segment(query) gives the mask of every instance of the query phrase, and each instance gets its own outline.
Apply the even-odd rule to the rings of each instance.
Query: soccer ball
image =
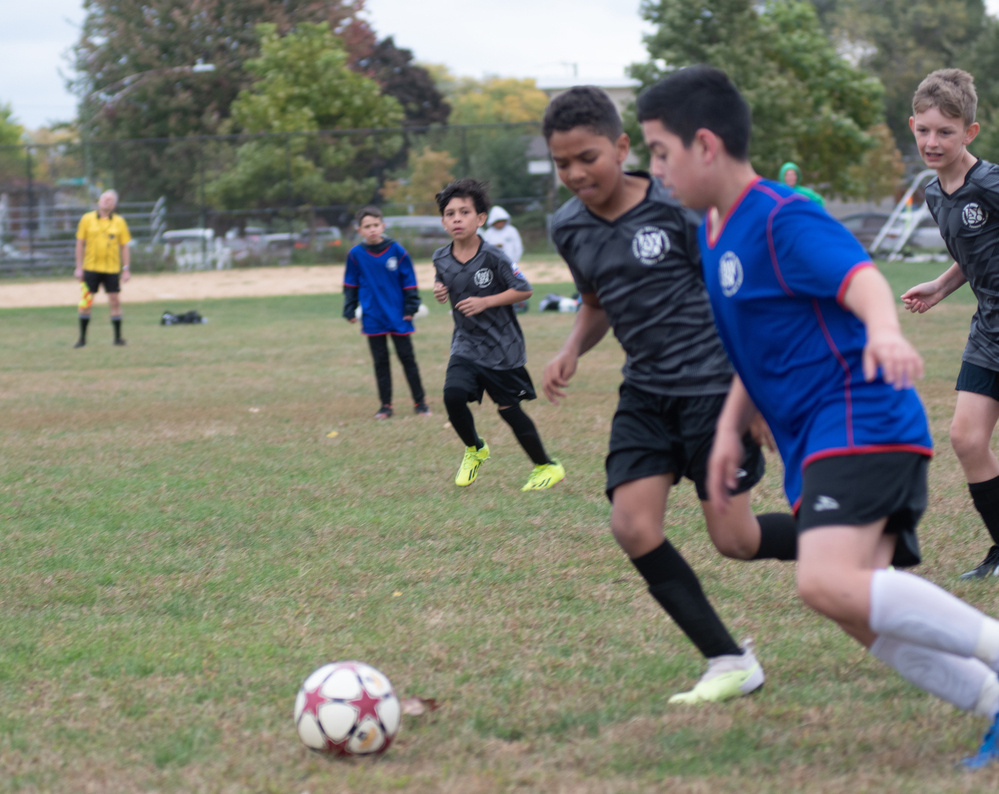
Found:
[[[297,695],[294,713],[297,730],[304,744],[312,750],[322,753],[340,755],[368,755],[382,753],[389,747],[400,726],[401,710],[399,701],[388,678],[376,669],[362,662],[344,661],[323,665],[307,677]]]

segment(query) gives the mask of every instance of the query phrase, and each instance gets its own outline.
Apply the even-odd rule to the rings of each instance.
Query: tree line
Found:
[[[539,121],[548,98],[531,81],[497,77],[480,81],[451,75],[443,66],[418,64],[389,37],[380,39],[362,15],[365,0],[198,0],[88,0],[81,36],[73,50],[75,75],[70,84],[80,100],[77,119],[65,128],[32,132],[33,143],[155,141],[155,145],[92,146],[86,167],[92,175],[115,173],[122,191],[141,184],[143,194],[164,195],[175,205],[233,209],[282,203],[347,204],[387,200],[408,202],[465,167],[494,182],[500,196],[538,189],[526,169],[527,143],[534,131],[515,127],[476,136],[474,151],[458,150],[455,137],[409,136],[407,130],[431,130],[449,125]],[[976,75],[983,129],[974,151],[987,159],[999,156],[999,131],[992,122],[998,108],[999,22],[987,15],[980,0],[643,0],[639,12],[655,29],[646,38],[644,59],[629,70],[644,86],[672,69],[695,63],[710,63],[728,71],[750,102],[754,116],[752,157],[761,172],[772,177],[786,159],[799,163],[807,181],[833,196],[875,198],[895,192],[912,149],[907,122],[911,95],[920,79],[935,68],[958,65]],[[0,183],[24,174],[24,154],[11,144],[24,138],[9,106],[0,105]],[[318,135],[375,128],[395,130],[381,135]]]

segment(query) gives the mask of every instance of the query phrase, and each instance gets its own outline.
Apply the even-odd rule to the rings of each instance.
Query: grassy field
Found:
[[[704,670],[692,646],[658,609],[609,535],[601,465],[623,357],[611,339],[586,356],[566,404],[528,406],[550,451],[568,468],[568,480],[551,492],[521,494],[531,465],[489,402],[474,412],[494,454],[469,490],[451,484],[463,450],[439,403],[452,321],[433,300],[415,342],[434,417],[414,417],[396,361],[396,418],[374,422],[377,401],[368,350],[357,330],[339,318],[339,295],[127,305],[127,348],[112,348],[103,297],[98,302],[87,348],[76,351],[73,308],[0,311],[0,792],[103,792],[975,792],[999,787],[999,768],[972,775],[952,766],[977,746],[984,724],[915,690],[797,602],[790,564],[728,562],[713,552],[689,483],[675,490],[667,525],[737,637],[753,636],[769,679],[761,693],[739,702],[699,710],[666,706],[668,695],[693,683]],[[956,374],[973,304],[966,288],[927,315],[902,319],[930,367],[921,389],[938,443],[929,511],[922,525],[925,575],[995,615],[997,585],[957,582],[956,575],[980,559],[988,543],[946,438]],[[330,760],[305,750],[292,723],[294,695],[305,676],[325,661],[362,659],[385,671],[401,695],[435,698],[443,707],[422,717],[405,717],[396,744],[377,760]],[[570,293],[570,286],[542,285],[523,320],[535,382],[571,326],[572,316],[535,311],[545,292]],[[909,263],[886,267],[897,293],[943,268]],[[784,509],[776,458],[755,498],[761,510]],[[196,308],[210,320],[208,325],[161,327],[160,313]]]

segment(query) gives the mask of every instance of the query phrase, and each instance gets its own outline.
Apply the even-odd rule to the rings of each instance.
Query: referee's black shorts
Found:
[[[83,270],[83,277],[84,282],[91,293],[96,295],[102,283],[107,294],[120,293],[120,273],[107,273],[87,270]]]
[[[714,437],[716,422],[727,395],[670,396],[656,395],[623,382],[619,391],[619,402],[612,423],[609,451],[606,461],[606,495],[612,501],[614,489],[619,485],[642,478],[672,473],[676,481],[685,476],[693,482],[700,500],[707,501],[707,465]],[[759,482],[765,471],[765,460],[760,448],[748,433],[743,439],[745,455],[735,493],[745,492]]]

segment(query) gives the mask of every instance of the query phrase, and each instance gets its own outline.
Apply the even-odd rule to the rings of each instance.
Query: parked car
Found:
[[[36,249],[34,252],[19,249],[9,243],[4,243],[0,245],[0,261],[23,263],[41,262],[49,259],[49,254],[44,251]]]
[[[265,231],[262,227],[248,226],[241,230],[238,226],[231,228],[224,234],[224,246],[233,252],[234,261],[243,261],[252,256],[260,256],[265,248],[264,237]]]
[[[278,232],[276,233],[270,233],[263,235],[263,241],[266,248],[270,250],[277,250],[290,249],[294,244],[297,234],[292,232]]]
[[[333,226],[324,226],[304,231],[298,235],[294,243],[294,247],[299,250],[310,249],[318,252],[330,248],[340,247],[343,243],[340,228]]]
[[[397,240],[408,249],[414,249],[421,253],[430,252],[451,242],[451,238],[443,228],[440,216],[388,216],[384,218],[387,236]]]
[[[215,233],[213,229],[209,228],[190,228],[184,229],[171,230],[164,232],[162,238],[164,243],[170,246],[190,246],[196,244],[204,244],[210,247],[214,246]]]

